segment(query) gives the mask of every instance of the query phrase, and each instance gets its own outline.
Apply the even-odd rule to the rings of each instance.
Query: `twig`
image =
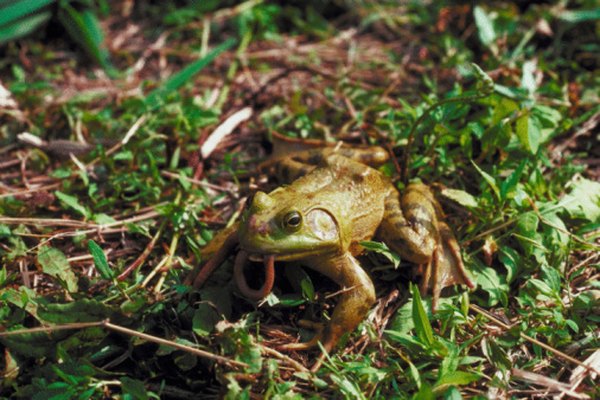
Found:
[[[164,219],[161,225],[152,239],[148,244],[140,256],[127,268],[117,277],[117,280],[121,281],[127,278],[130,273],[136,269],[140,267],[147,258],[153,249],[156,243],[161,235],[166,222]]]
[[[311,373],[309,372],[311,371],[298,362],[287,356],[271,348],[261,345],[261,351],[266,354],[272,356],[289,364],[296,370],[299,372]]]
[[[102,321],[88,322],[83,322],[59,325],[48,327],[41,327],[15,330],[11,331],[0,332],[0,337],[4,337],[41,332],[50,332],[62,330],[66,330],[83,329],[91,327],[102,327],[107,329],[143,339],[156,343],[182,350],[200,357],[209,359],[219,363],[237,367],[247,368],[248,364],[211,353],[209,352],[184,345],[155,336],[129,329],[119,325],[113,324],[107,319]]]
[[[599,370],[593,367],[588,365],[577,359],[570,356],[565,353],[550,346],[534,338],[527,335],[522,332],[519,332],[520,337],[547,350],[556,355],[564,359],[595,373],[600,374]],[[505,323],[495,317],[491,314],[485,310],[475,305],[471,304],[469,307],[470,309],[487,318],[493,322],[507,330],[511,329],[511,327]]]

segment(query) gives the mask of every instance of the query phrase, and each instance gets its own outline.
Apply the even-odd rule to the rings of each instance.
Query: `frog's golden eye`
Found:
[[[301,214],[297,211],[289,211],[283,218],[283,226],[288,229],[294,230],[299,228],[301,226],[302,222],[302,218]]]

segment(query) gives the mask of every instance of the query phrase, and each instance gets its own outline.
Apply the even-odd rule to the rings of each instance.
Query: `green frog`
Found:
[[[373,167],[384,163],[389,159],[385,149],[378,147],[358,149],[340,147],[304,151],[283,157],[275,162],[279,178],[292,184],[277,188],[269,193],[257,192],[249,202],[238,224],[217,236],[215,242],[219,248],[212,259],[200,272],[191,276],[195,287],[199,287],[213,270],[239,245],[239,250],[234,265],[234,277],[243,295],[256,299],[266,296],[272,290],[274,261],[298,261],[330,278],[343,289],[330,321],[308,342],[287,345],[287,349],[305,349],[315,345],[320,341],[326,351],[331,351],[344,333],[353,331],[364,318],[375,301],[375,291],[372,281],[355,257],[364,251],[361,242],[373,239],[382,241],[402,257],[422,267],[421,292],[431,291],[433,308],[437,304],[441,290],[449,285],[464,284],[470,287],[474,286],[466,273],[458,244],[451,230],[443,220],[443,212],[428,186],[418,183],[408,185],[401,196],[389,179]],[[266,272],[265,284],[258,290],[250,289],[242,272],[247,259],[264,261]]]

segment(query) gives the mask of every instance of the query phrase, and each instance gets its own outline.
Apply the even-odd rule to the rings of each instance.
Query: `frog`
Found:
[[[420,287],[422,293],[432,292],[432,308],[436,309],[442,288],[458,284],[474,287],[464,265],[458,243],[452,231],[444,220],[444,214],[430,187],[420,182],[409,183],[401,194],[390,179],[376,168],[389,160],[388,152],[383,147],[371,147],[360,149],[345,147],[330,148],[312,149],[286,155],[269,163],[274,166],[279,179],[288,183],[269,192],[258,191],[247,203],[239,222],[217,235],[213,248],[214,256],[198,273],[194,271],[189,280],[196,287],[200,287],[214,269],[224,261],[235,249],[240,248],[234,263],[234,278],[242,294],[254,300],[264,298],[273,288],[274,262],[298,262],[329,278],[343,289],[328,323],[311,325],[317,328],[315,336],[309,342],[288,344],[282,347],[287,350],[304,350],[315,346],[320,342],[325,353],[332,352],[345,333],[354,331],[365,318],[377,298],[373,282],[357,258],[366,250],[361,243],[373,240],[381,241],[404,259],[418,265],[422,275]],[[243,271],[248,260],[263,261],[265,266],[265,282],[260,289],[253,289],[246,283]],[[315,364],[316,369],[323,360],[324,352]]]

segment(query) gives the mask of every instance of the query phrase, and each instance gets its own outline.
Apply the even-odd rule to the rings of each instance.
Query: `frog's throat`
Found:
[[[240,250],[234,262],[234,278],[239,289],[242,294],[249,299],[256,301],[260,300],[267,296],[272,290],[274,282],[274,269],[275,255],[263,255],[263,261],[265,269],[265,281],[260,289],[254,289],[250,288],[246,281],[244,274],[244,268],[248,259],[248,253],[242,250]]]

